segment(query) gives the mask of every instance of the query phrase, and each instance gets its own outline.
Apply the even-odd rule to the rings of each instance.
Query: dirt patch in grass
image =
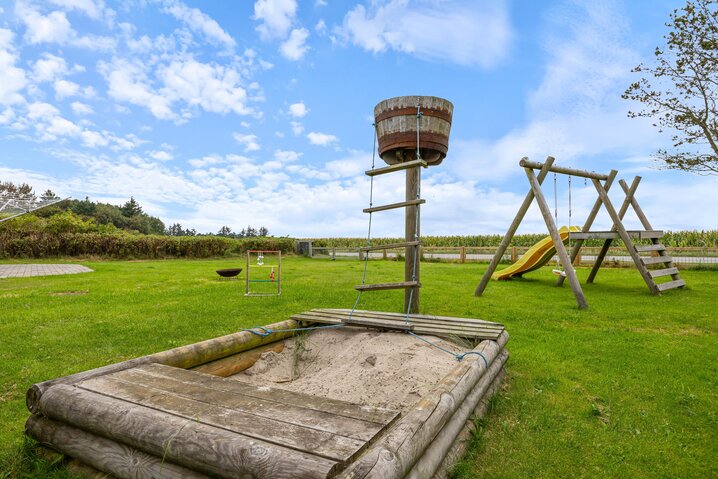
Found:
[[[89,291],[87,290],[80,290],[78,291],[68,291],[54,292],[49,294],[52,296],[61,296],[80,295],[85,295],[89,293]]]

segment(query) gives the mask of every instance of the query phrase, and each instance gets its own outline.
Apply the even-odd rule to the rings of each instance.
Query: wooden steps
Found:
[[[414,206],[427,203],[425,199],[416,199],[412,200],[374,207],[363,209],[363,213],[370,213],[400,208],[411,206]]]
[[[670,282],[661,283],[656,285],[659,291],[663,292],[664,291],[681,287],[683,287],[686,285],[685,280],[681,279],[677,279],[679,280],[668,281]]]
[[[421,287],[421,283],[417,281],[404,281],[406,282],[384,283],[368,284],[358,285],[354,287],[358,291],[374,291],[383,290],[402,289],[414,287]]]
[[[385,174],[403,170],[410,168],[417,167],[422,167],[426,168],[429,165],[423,160],[415,160],[404,162],[389,166],[380,168],[377,168],[365,171],[366,176],[373,176]]]
[[[670,267],[672,268],[668,268],[653,270],[649,270],[649,273],[652,278],[655,278],[678,274],[678,268],[674,267]]]
[[[503,324],[476,319],[410,314],[408,323],[414,326],[413,332],[417,334],[425,334],[446,337],[456,336],[483,340],[485,339],[496,340],[504,330]],[[350,315],[352,320],[370,321],[378,325],[374,327],[384,327],[390,330],[389,326],[399,324],[407,324],[407,316],[404,314],[373,311],[357,310],[353,312],[349,309],[314,309],[291,317],[292,319],[303,322],[325,324],[345,324]]]
[[[358,248],[362,251],[374,251],[388,249],[393,249],[414,246],[418,246],[423,243],[420,241],[411,241],[407,242],[403,242],[386,244],[383,245],[369,246]]]

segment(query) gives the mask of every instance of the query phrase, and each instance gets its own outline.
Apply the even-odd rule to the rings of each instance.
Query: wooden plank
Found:
[[[422,167],[426,168],[429,165],[423,160],[419,159],[400,163],[380,168],[376,168],[369,170],[365,170],[365,175],[370,176],[374,176],[404,170],[410,168],[418,167]]]
[[[665,291],[671,289],[683,287],[686,285],[685,281],[682,279],[677,279],[679,280],[675,280],[663,283],[657,285],[657,286],[660,292]]]
[[[422,199],[412,200],[406,201],[390,204],[374,207],[363,209],[363,213],[370,213],[388,210],[406,207],[413,206],[426,203],[426,200]]]
[[[403,281],[405,282],[386,283],[366,284],[362,285],[358,285],[354,287],[357,291],[363,291],[386,290],[399,289],[415,287],[421,287],[421,284],[417,281]]]
[[[410,241],[406,242],[403,242],[372,246],[362,247],[358,249],[365,251],[372,251],[389,249],[402,248],[409,246],[416,246],[421,245],[421,241]]]
[[[567,278],[579,308],[584,309],[588,307],[587,303],[579,282],[574,268],[571,262],[555,223],[548,205],[535,175],[531,168],[523,168],[534,192],[540,210],[550,234]],[[592,182],[600,184],[596,178]]]
[[[129,370],[124,376],[129,377],[127,381],[120,379],[117,375],[100,377],[78,384],[80,388],[140,406],[149,408],[228,431],[238,435],[293,449],[339,462],[344,462],[360,451],[366,441],[356,439],[243,412],[237,409],[226,407],[213,403],[213,396],[219,396],[218,392],[200,386],[191,389],[191,394],[202,398],[192,399],[178,394],[179,391],[169,392],[162,389],[131,381],[143,375],[133,376]],[[224,396],[221,402],[226,403],[229,399]],[[242,398],[234,404],[239,405]],[[190,385],[182,385],[188,389]]]
[[[641,257],[642,262],[646,265],[658,264],[667,263],[671,263],[672,261],[672,257],[668,256],[655,256],[651,257]]]
[[[225,391],[289,405],[300,404],[305,408],[330,413],[340,416],[358,419],[379,424],[390,424],[398,415],[397,411],[364,405],[359,408],[354,404],[343,401],[307,395],[269,386],[258,387],[238,380],[211,376],[176,368],[170,368],[156,364],[150,364],[137,369],[156,375],[174,378],[186,383],[204,385],[219,391]]]
[[[588,239],[618,239],[621,237],[619,233],[615,231],[588,231],[586,232],[571,232],[569,236],[573,239],[579,239],[583,240]],[[663,231],[644,231],[626,230],[627,233],[630,238],[637,239],[646,239],[659,238],[663,236]]]
[[[341,466],[335,461],[240,435],[199,422],[196,418],[191,420],[133,404],[69,385],[59,384],[48,389],[41,397],[39,403],[39,412],[49,418],[103,437],[109,437],[167,461],[216,477],[231,479],[238,477],[252,477],[258,479],[318,479],[333,475]]]
[[[393,330],[406,331],[414,331],[414,325],[410,323],[401,323],[394,321],[386,321],[375,319],[365,319],[350,317],[352,318],[345,318],[342,322],[345,324],[355,326],[361,326]]]
[[[638,231],[639,237],[639,239],[656,239],[661,238],[664,236],[664,232],[660,230],[647,230],[645,231]]]
[[[642,252],[662,251],[666,250],[666,248],[663,244],[657,243],[658,244],[644,245],[636,245],[635,248],[639,253]]]
[[[421,250],[421,245],[405,246],[404,277],[404,282],[416,282],[417,284],[404,290],[404,306],[403,311],[407,311],[411,313],[418,313],[420,301],[420,272],[421,266],[420,262]],[[420,241],[420,206],[416,204],[405,209],[405,242]],[[417,168],[406,170],[405,181],[405,199],[407,202],[420,200],[420,194],[421,170]]]
[[[299,393],[299,401],[290,404],[262,399],[249,395],[212,388],[211,385],[188,381],[186,377],[178,378],[172,377],[173,371],[167,370],[161,375],[149,373],[140,369],[133,369],[99,379],[119,380],[163,391],[169,394],[234,410],[240,414],[257,416],[261,418],[266,418],[302,427],[306,427],[363,441],[368,441],[382,428],[384,424],[343,416],[339,416],[332,413],[306,407],[303,404],[312,402],[313,397]],[[79,386],[102,393],[92,382],[89,386],[80,382]],[[352,406],[360,408],[357,404]]]
[[[673,275],[678,273],[678,268],[674,267],[662,269],[654,270],[649,270],[650,275],[654,278],[666,276]]]
[[[259,358],[266,352],[273,351],[279,353],[284,349],[284,341],[278,341],[273,343],[250,350],[197,366],[190,369],[200,372],[217,376],[227,377],[236,374],[249,368],[254,365]]]
[[[169,479],[209,479],[208,476],[163,460],[159,457],[151,455],[137,449],[123,444],[39,415],[31,415],[24,426],[26,434],[41,443],[50,445],[54,449],[61,453],[81,461],[92,467],[117,477],[130,477],[140,479],[162,478]]]
[[[439,316],[409,315],[409,319],[412,323],[417,324],[436,325],[440,324],[450,326],[464,326],[470,328],[475,327],[489,329],[504,330],[503,324],[474,319],[445,317]],[[339,319],[346,317],[351,313],[353,317],[357,317],[383,319],[398,321],[402,322],[406,320],[406,315],[399,313],[377,312],[373,311],[357,310],[353,312],[349,310],[319,309],[313,309],[307,313],[333,316]]]
[[[476,296],[481,296],[503,256],[509,244],[530,206],[534,198],[533,190],[530,187],[517,213],[497,249],[488,267],[476,288],[474,294]],[[550,168],[555,160],[553,157],[549,156],[540,171],[537,177],[538,184],[542,184]],[[528,160],[525,156],[521,161]]]
[[[587,283],[593,283],[598,272],[606,256],[613,241],[613,239],[606,239],[596,259],[587,279]],[[624,199],[618,214],[619,219],[622,221],[626,213],[637,188],[640,182],[641,178],[640,176],[636,176]],[[615,231],[616,229],[615,224],[610,231]],[[616,171],[613,169],[612,173]]]
[[[549,169],[550,172],[565,174],[576,177],[600,180],[608,180],[608,175],[599,174],[595,172],[565,167],[555,166],[551,165]],[[537,170],[541,170],[544,164],[538,162],[528,161],[528,159],[523,159],[520,163],[521,167],[533,169]]]

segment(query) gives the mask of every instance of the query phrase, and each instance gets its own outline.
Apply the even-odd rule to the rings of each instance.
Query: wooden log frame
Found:
[[[483,341],[473,350],[480,353],[486,358],[488,369],[482,359],[475,355],[468,356],[429,393],[423,397],[415,407],[398,420],[384,436],[366,450],[363,455],[338,476],[343,479],[368,479],[405,478],[458,410],[462,409],[464,402],[468,399],[464,421],[475,408],[491,382],[489,380],[481,394],[473,394],[483,376],[498,374],[502,366],[504,346],[508,340],[508,334],[504,331],[497,341]],[[471,405],[473,399],[477,400]]]
[[[50,380],[35,384],[29,388],[26,394],[26,404],[29,411],[33,413],[37,412],[37,405],[43,394],[51,387],[62,384],[74,384],[82,380],[100,376],[138,366],[144,364],[157,363],[180,368],[190,368],[214,361],[240,352],[245,351],[292,336],[294,332],[282,332],[281,330],[296,328],[299,324],[293,320],[288,320],[271,324],[265,327],[277,332],[264,336],[257,335],[247,331],[243,331],[149,355]]]

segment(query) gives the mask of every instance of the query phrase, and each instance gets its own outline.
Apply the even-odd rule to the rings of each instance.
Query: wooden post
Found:
[[[405,207],[405,242],[418,241],[420,234],[420,204]],[[420,245],[414,245],[405,247],[405,281],[420,281]],[[420,167],[406,168],[406,201],[419,200],[420,182]],[[412,314],[418,314],[420,301],[420,288],[417,286],[405,290],[404,310]]]
[[[512,263],[516,262],[518,258],[518,254],[517,247],[515,246],[513,246],[511,250],[511,259]]]
[[[250,292],[250,252],[248,249],[247,254],[246,260],[245,275],[245,294],[249,294]]]
[[[332,250],[332,260],[336,260],[336,247],[333,247]]]
[[[588,306],[572,264],[554,221],[549,207],[543,194],[540,184],[531,168],[525,168],[525,171],[548,229],[570,285],[580,309],[586,309]],[[599,180],[593,179],[594,183],[598,183]]]
[[[364,260],[364,254],[362,250],[360,249],[358,250],[359,260],[362,261]],[[367,253],[368,255],[368,252]]]
[[[464,246],[462,246],[460,252],[460,261],[461,263],[465,263],[466,259],[466,247]]]
[[[600,197],[595,200],[594,205],[587,218],[581,231],[589,231],[599,211],[602,204]],[[579,239],[573,245],[571,253],[571,260],[573,261],[577,257],[585,240]],[[609,191],[617,174],[617,170],[611,170],[607,177],[604,186],[605,190]],[[565,276],[559,276],[557,280],[557,285],[561,286],[565,280]],[[570,231],[569,236],[570,238]]]
[[[382,252],[382,257],[385,261],[387,258],[387,249],[383,249]]]
[[[507,248],[517,229],[524,217],[530,205],[534,198],[534,194],[532,189],[530,189],[518,211],[516,216],[508,229],[488,267],[481,279],[475,291],[475,296],[480,296],[483,292],[502,258]],[[555,160],[553,157],[549,156],[543,165],[538,175],[538,184],[542,183],[552,165]],[[526,157],[520,161],[529,161]]]
[[[612,220],[617,231],[634,262],[639,272],[653,294],[661,294],[653,281],[647,268],[643,263],[634,246],[632,241],[622,223],[606,192],[603,188],[599,181],[594,179],[592,181],[600,196]]]
[[[613,241],[613,239],[606,239],[595,261],[586,283],[593,283],[596,275],[606,256]],[[634,179],[629,191],[626,192],[626,197],[623,202],[618,215],[619,219],[622,220],[625,215],[641,179],[641,176],[636,176]],[[615,224],[611,230],[616,231]]]

